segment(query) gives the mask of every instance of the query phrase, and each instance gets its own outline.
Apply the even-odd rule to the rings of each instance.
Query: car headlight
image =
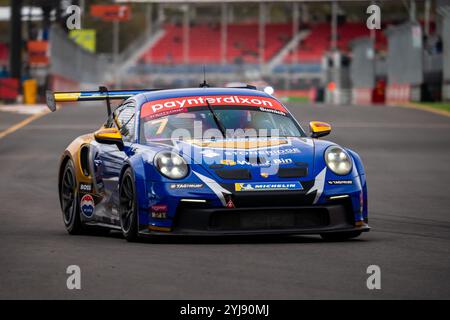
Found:
[[[340,147],[336,146],[331,146],[326,149],[325,154],[325,161],[329,169],[336,174],[341,175],[345,175],[349,174],[352,168],[352,161],[350,157],[346,151]]]
[[[181,179],[187,176],[189,170],[186,161],[182,157],[175,153],[168,151],[162,151],[155,156],[154,162],[155,166],[162,175],[168,178],[173,179]]]

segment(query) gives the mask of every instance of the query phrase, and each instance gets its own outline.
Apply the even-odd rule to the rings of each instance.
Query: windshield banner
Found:
[[[272,112],[284,115],[288,112],[278,101],[272,98],[256,96],[230,95],[215,95],[213,96],[197,96],[172,98],[147,102],[141,107],[141,118],[155,118],[181,112],[187,112],[188,108],[206,106],[208,101],[211,106],[232,106],[255,107],[260,109],[261,111]]]

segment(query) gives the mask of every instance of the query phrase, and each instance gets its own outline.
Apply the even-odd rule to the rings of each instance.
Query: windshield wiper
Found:
[[[216,114],[212,108],[208,100],[206,98],[205,100],[209,110],[210,111],[217,126],[221,132],[223,136],[223,138],[226,138],[226,131],[223,125],[218,118]]]

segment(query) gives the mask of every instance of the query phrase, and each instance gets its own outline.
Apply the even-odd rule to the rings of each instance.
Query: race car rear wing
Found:
[[[109,90],[105,87],[99,87],[99,91],[90,91],[68,92],[53,92],[48,90],[46,93],[46,103],[48,107],[52,112],[56,111],[56,102],[68,102],[91,101],[98,101],[103,100],[107,102],[108,116],[111,112],[110,100],[123,100],[138,94],[158,90],[156,89],[130,90]]]

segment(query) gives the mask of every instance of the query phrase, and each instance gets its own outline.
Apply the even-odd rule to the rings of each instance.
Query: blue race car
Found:
[[[59,193],[64,223],[69,234],[78,234],[87,230],[103,228],[120,230],[128,241],[133,241],[142,236],[162,235],[242,235],[281,234],[320,234],[324,239],[337,240],[353,238],[370,229],[368,223],[366,176],[360,157],[355,152],[319,138],[330,133],[331,127],[326,123],[314,121],[310,123],[310,135],[306,133],[280,101],[272,96],[249,87],[243,88],[212,88],[206,87],[185,89],[109,91],[101,86],[99,91],[73,92],[47,92],[47,104],[52,111],[56,111],[56,102],[106,100],[109,115],[98,131],[77,137],[62,154],[59,171]],[[111,112],[111,99],[125,100]]]

